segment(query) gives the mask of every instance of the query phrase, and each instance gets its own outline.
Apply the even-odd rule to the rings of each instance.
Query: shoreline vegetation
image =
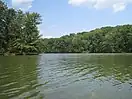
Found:
[[[98,28],[94,30],[88,32],[84,32],[78,33],[77,34],[73,33],[72,34],[63,36],[59,38],[57,38],[43,39],[43,44],[45,48],[44,47],[44,52],[49,53],[132,53],[132,25],[126,24],[128,25],[120,25],[113,27],[108,26],[106,27]]]
[[[39,33],[39,31],[38,27],[41,23],[42,22],[40,14],[33,12],[24,12],[21,10],[16,10],[12,8],[8,8],[8,7],[4,2],[0,0],[0,53],[5,56],[12,55],[23,55],[30,54],[32,55],[40,53],[44,50],[40,47],[42,47],[41,36]]]
[[[72,33],[68,35],[65,35],[61,37],[57,38],[42,38],[39,32],[38,25],[40,25],[42,21],[41,18],[40,14],[33,12],[24,12],[20,10],[16,10],[12,8],[8,8],[6,4],[0,0],[0,55],[8,56],[9,55],[13,56],[18,55],[37,55],[41,53],[132,53],[132,25],[126,24],[128,25],[120,25],[113,27],[109,26],[95,29],[88,32]]]

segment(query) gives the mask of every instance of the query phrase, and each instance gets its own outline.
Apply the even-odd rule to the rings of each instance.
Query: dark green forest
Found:
[[[40,14],[33,12],[24,12],[20,10],[16,10],[12,8],[8,8],[8,6],[1,1],[0,2],[0,54],[6,55],[13,54],[18,54],[22,55],[29,54],[50,53],[131,53],[132,51],[132,25],[121,25],[113,27],[105,27],[99,28],[88,32],[74,33],[69,34],[71,35],[66,35],[59,38],[53,38],[47,39],[42,38],[39,32],[38,27],[41,23],[42,22]]]
[[[131,53],[132,51],[132,25],[119,25],[121,26],[111,27],[104,27],[90,31],[91,32],[83,32],[75,34],[66,35],[59,38],[44,39],[44,43],[45,49],[44,47],[44,52],[65,53],[100,53]]]

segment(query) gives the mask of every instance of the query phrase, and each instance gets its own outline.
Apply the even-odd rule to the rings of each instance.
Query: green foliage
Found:
[[[39,14],[37,13],[31,13],[27,12],[25,13],[20,10],[16,10],[12,8],[8,8],[1,0],[0,3],[0,53],[4,54],[5,53],[14,53],[19,54],[40,53],[40,44],[42,44],[40,38],[39,32],[38,30],[38,26],[41,22],[41,18]]]
[[[112,27],[101,27],[103,28],[93,30],[89,32],[84,32],[75,34],[73,33],[69,35],[66,35],[59,38],[44,39],[40,38],[39,32],[38,30],[38,26],[41,22],[41,18],[39,14],[37,13],[31,13],[27,12],[25,13],[20,10],[14,10],[13,8],[9,8],[0,0],[0,54],[6,54],[6,55],[10,53],[21,54],[37,54],[42,52],[53,53],[80,53],[84,52],[93,53],[125,53],[123,52],[131,53],[132,51],[132,25],[127,25]]]
[[[132,25],[122,25],[124,26],[109,27],[105,27],[98,29],[93,30],[89,32],[85,32],[63,36],[59,38],[44,39],[44,41],[43,42],[46,49],[44,49],[44,51],[50,53],[48,52],[61,53],[71,53],[69,52],[76,53],[88,52],[91,53],[131,53],[132,51]]]

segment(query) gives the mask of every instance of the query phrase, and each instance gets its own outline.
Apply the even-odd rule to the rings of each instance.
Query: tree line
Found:
[[[38,29],[38,25],[40,25],[42,21],[41,18],[40,14],[33,12],[24,12],[20,10],[16,10],[12,8],[8,8],[6,4],[5,4],[0,0],[0,54],[7,55],[12,53],[15,54],[21,54],[19,55],[28,54],[37,54],[45,52],[46,53],[131,53],[132,51],[132,25],[123,25],[112,27],[106,27],[98,28],[94,30],[88,32],[74,33],[69,34],[71,35],[66,35],[59,38],[51,38],[49,39],[45,38],[41,38],[41,36]]]
[[[8,8],[8,7],[5,3],[0,0],[0,53],[3,54],[7,54],[11,53],[18,54],[29,54],[40,53],[42,51],[41,44],[41,39],[39,33],[38,26],[41,22],[41,17],[38,13],[34,13],[24,12],[20,10],[16,10],[12,8]]]
[[[43,41],[45,48],[44,47],[44,52],[51,53],[131,53],[132,51],[132,25],[128,25],[130,24],[126,25],[122,25],[113,27],[104,27],[93,30],[89,32],[83,32],[75,34],[76,33],[71,33],[70,35],[66,35],[59,38],[55,38],[45,39]]]

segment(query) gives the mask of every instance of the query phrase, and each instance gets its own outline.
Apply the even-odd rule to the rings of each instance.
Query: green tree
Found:
[[[8,8],[1,0],[0,2],[0,53],[10,53],[23,54],[36,53],[40,53],[42,51],[41,48],[42,40],[40,38],[38,27],[38,26],[41,22],[41,16],[37,13],[32,13],[28,12],[24,13],[24,12],[20,10],[16,10],[12,8]]]

